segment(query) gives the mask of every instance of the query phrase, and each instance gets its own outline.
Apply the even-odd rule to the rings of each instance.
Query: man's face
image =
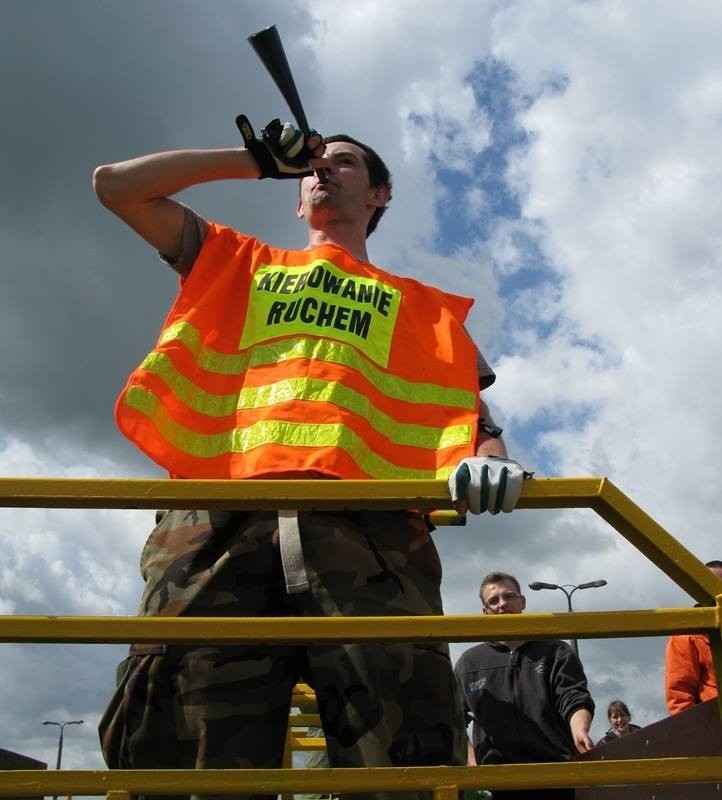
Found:
[[[712,566],[708,568],[719,578],[722,579],[722,567]]]
[[[522,613],[526,604],[525,597],[517,591],[514,585],[508,581],[499,581],[501,582],[488,584],[484,587],[482,595],[483,609],[483,614],[515,614]]]
[[[358,221],[366,225],[375,207],[384,204],[388,198],[388,193],[385,187],[371,187],[363,150],[355,144],[344,142],[333,142],[326,145],[324,157],[311,159],[310,163],[315,168],[323,168],[328,182],[321,184],[315,174],[302,179],[297,214],[312,224],[329,219],[335,219],[353,222]]]

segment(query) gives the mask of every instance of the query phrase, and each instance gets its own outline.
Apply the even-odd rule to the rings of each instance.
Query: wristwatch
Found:
[[[503,432],[502,428],[482,418],[479,422],[479,428],[493,438],[499,438]]]

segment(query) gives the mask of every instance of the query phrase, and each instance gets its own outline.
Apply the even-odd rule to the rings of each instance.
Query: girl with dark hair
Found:
[[[607,713],[608,719],[610,723],[610,728],[606,731],[605,735],[597,744],[599,745],[616,740],[622,737],[640,729],[640,726],[631,723],[631,714],[627,705],[621,700],[617,699],[610,702],[608,706]]]

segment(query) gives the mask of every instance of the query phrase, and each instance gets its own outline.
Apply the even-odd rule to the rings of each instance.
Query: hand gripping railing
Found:
[[[190,643],[281,643],[382,641],[455,642],[514,639],[635,637],[695,632],[709,633],[718,685],[722,685],[722,584],[703,564],[605,478],[526,480],[518,509],[590,507],[697,601],[705,605],[716,598],[716,606],[660,610],[485,616],[256,619],[0,616],[0,642],[107,643],[147,642]],[[436,800],[457,800],[458,789],[494,789],[711,782],[722,777],[722,756],[466,767],[359,768],[321,770],[138,770],[41,772],[26,770],[0,772],[0,796],[77,795],[106,795],[113,800],[126,800],[130,795],[207,794],[221,795],[300,792],[331,793],[394,791],[433,791]],[[0,507],[265,509],[284,508],[350,509],[383,508],[450,509],[447,485],[442,481],[203,481],[0,479]]]

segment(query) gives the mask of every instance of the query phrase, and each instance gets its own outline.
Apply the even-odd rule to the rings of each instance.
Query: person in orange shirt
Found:
[[[709,639],[706,634],[680,634],[669,637],[665,654],[665,694],[667,706],[670,714],[677,714],[705,701],[717,696],[718,692]],[[704,565],[722,580],[722,560],[711,560]]]

